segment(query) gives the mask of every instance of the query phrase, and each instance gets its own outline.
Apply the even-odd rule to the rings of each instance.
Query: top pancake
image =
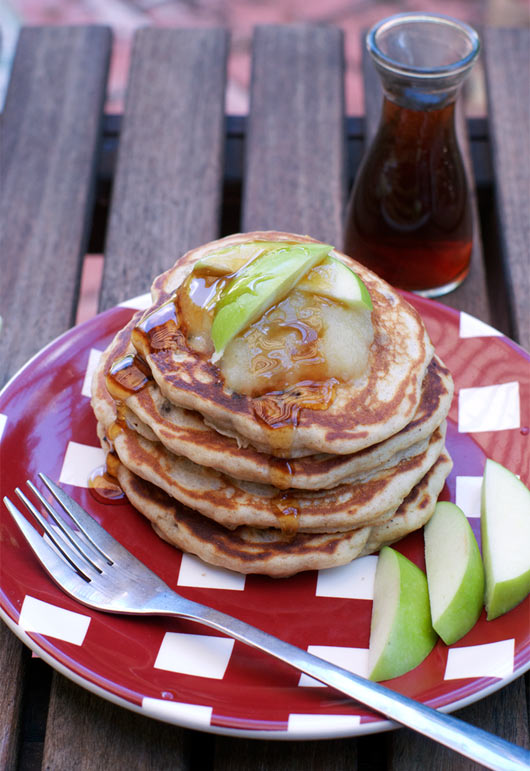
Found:
[[[318,453],[341,454],[353,453],[380,442],[397,433],[411,421],[419,404],[423,379],[433,354],[433,348],[419,314],[389,285],[359,263],[334,250],[333,254],[351,267],[367,285],[373,304],[372,321],[374,328],[374,340],[371,346],[367,371],[357,380],[336,384],[333,402],[325,409],[302,408],[294,419],[282,421],[286,405],[283,395],[266,395],[254,398],[231,391],[224,383],[219,368],[204,357],[187,348],[179,336],[171,349],[152,351],[145,358],[161,393],[175,406],[199,412],[207,423],[220,433],[242,437],[256,450],[279,457],[292,457]],[[272,231],[261,231],[230,236],[192,250],[179,259],[172,268],[156,278],[152,286],[153,306],[145,315],[162,305],[182,283],[197,261],[216,249],[234,244],[257,240],[312,242],[310,237]],[[265,411],[268,415],[277,411],[281,427],[272,428],[259,417]]]
[[[144,388],[125,399],[126,423],[147,439],[160,441],[171,452],[188,458],[197,464],[211,467],[239,479],[272,485],[278,488],[329,489],[342,482],[352,482],[376,468],[396,465],[400,460],[422,452],[432,433],[447,416],[453,392],[451,375],[435,355],[429,365],[423,382],[420,402],[412,420],[397,434],[380,443],[353,454],[343,455],[320,454],[282,460],[260,452],[249,446],[242,446],[241,438],[231,438],[218,433],[206,425],[199,413],[177,407],[165,398],[154,381],[150,381]],[[95,374],[92,390],[92,403],[98,420],[107,428],[117,417],[116,406],[106,387],[106,376],[113,362],[134,350],[130,341],[130,330],[138,322],[138,314],[114,339],[102,356]]]

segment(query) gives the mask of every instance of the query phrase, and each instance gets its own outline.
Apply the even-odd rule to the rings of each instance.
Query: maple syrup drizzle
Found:
[[[326,410],[333,400],[337,379],[331,378],[323,382],[318,382],[307,380],[299,383],[283,391],[265,394],[253,400],[253,408],[255,415],[269,427],[276,430],[288,427],[292,429],[298,425],[300,409],[307,408],[314,410]],[[287,443],[282,442],[280,448]]]
[[[287,538],[294,538],[298,532],[300,512],[298,502],[289,492],[283,492],[273,498],[272,503],[273,507],[282,535]]]
[[[110,368],[106,378],[106,383],[107,389],[114,400],[119,403],[123,401],[133,394],[138,392],[144,388],[147,384],[153,380],[151,373],[145,361],[137,354],[132,353],[114,361]]]
[[[288,459],[278,458],[270,458],[269,474],[270,484],[274,487],[281,490],[286,490],[290,488],[292,483],[293,471],[290,461]]]
[[[182,333],[179,327],[176,305],[176,294],[173,294],[170,298],[142,319],[133,329],[131,333],[131,340],[138,353],[146,359],[149,354],[160,351],[179,349],[182,342]]]

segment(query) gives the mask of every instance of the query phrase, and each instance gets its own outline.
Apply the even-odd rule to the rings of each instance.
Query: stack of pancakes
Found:
[[[334,255],[347,262],[366,284],[372,300],[374,337],[365,373],[354,381],[336,384],[329,406],[322,408],[321,389],[315,387],[313,408],[311,385],[255,397],[229,391],[217,365],[188,347],[179,331],[178,308],[171,299],[198,260],[220,247],[257,240],[313,241],[306,237],[274,231],[235,235],[190,251],[152,284],[152,308],[136,315],[117,335],[103,355],[93,380],[92,403],[109,466],[132,505],[151,521],[160,538],[215,565],[246,573],[288,576],[302,570],[328,568],[371,553],[421,527],[429,519],[452,464],[445,447],[445,421],[454,391],[451,376],[434,352],[420,316],[397,292],[366,268],[335,251]],[[149,343],[137,346],[140,335]]]

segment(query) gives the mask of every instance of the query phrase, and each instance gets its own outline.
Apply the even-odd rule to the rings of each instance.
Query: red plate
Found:
[[[387,729],[391,724],[330,689],[302,679],[297,672],[241,644],[232,642],[191,622],[155,618],[147,620],[108,615],[89,610],[64,595],[44,573],[3,505],[0,516],[0,615],[13,632],[49,664],[84,687],[120,705],[166,721],[193,728],[238,736],[294,739],[346,736]],[[126,503],[111,505],[95,501],[85,485],[91,449],[99,447],[85,379],[88,365],[131,316],[132,309],[119,306],[66,333],[30,361],[0,393],[1,494],[13,497],[13,488],[43,471],[58,481],[118,539],[181,594],[241,618],[303,648],[314,646],[320,655],[332,657],[362,673],[368,647],[371,599],[358,590],[359,576],[340,568],[326,577],[310,571],[282,581],[259,576],[235,577],[236,585],[230,583],[226,573],[208,570],[158,539],[145,519]],[[530,483],[530,357],[514,343],[469,316],[422,298],[407,296],[423,316],[437,351],[453,373],[457,390],[449,418],[448,445],[455,464],[441,497],[462,504],[479,538],[478,493],[486,456],[496,459]],[[472,631],[450,649],[439,641],[427,659],[413,671],[387,683],[391,688],[447,712],[490,694],[530,668],[530,598],[497,621],[486,622],[484,613]],[[402,540],[396,547],[424,568],[421,531]],[[365,557],[365,587],[375,560]]]

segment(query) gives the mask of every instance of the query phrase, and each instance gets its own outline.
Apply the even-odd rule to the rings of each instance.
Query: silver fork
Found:
[[[330,663],[227,614],[189,600],[177,594],[111,536],[74,500],[44,474],[38,475],[74,523],[70,525],[54,508],[29,480],[27,484],[55,524],[50,523],[19,488],[14,491],[42,527],[55,548],[35,529],[7,497],[4,502],[35,554],[51,577],[65,592],[87,606],[107,612],[140,615],[163,615],[180,617],[196,621],[267,653],[396,721],[492,769],[528,771],[530,767],[530,752],[449,715],[444,714]]]

